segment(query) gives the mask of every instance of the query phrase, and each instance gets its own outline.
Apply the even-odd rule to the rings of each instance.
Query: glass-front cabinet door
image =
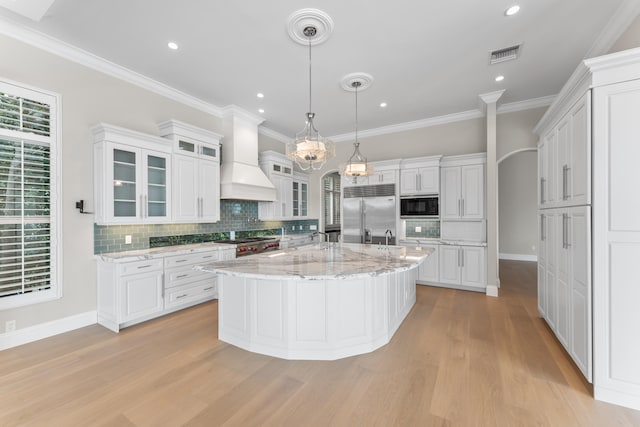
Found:
[[[138,187],[138,169],[139,157],[136,151],[114,148],[113,151],[113,179],[112,183],[113,195],[113,218],[136,218],[138,215],[138,205],[137,201]]]
[[[300,216],[305,217],[308,215],[307,210],[307,204],[308,194],[307,190],[308,184],[306,183],[300,183],[300,200],[301,198],[300,205]]]
[[[106,168],[111,177],[106,183],[109,187],[109,197],[105,198],[106,216],[100,223],[156,223],[169,221],[169,170],[170,158],[168,153],[157,152],[118,144],[108,144],[110,164]]]

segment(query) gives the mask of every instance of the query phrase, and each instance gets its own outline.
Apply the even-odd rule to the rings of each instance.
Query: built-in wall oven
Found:
[[[431,218],[439,216],[439,199],[437,195],[432,196],[408,197],[400,197],[400,217],[405,219],[410,218]]]

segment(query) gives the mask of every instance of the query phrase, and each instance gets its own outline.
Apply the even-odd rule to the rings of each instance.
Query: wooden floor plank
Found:
[[[217,339],[217,301],[210,302],[113,333],[97,325],[0,352],[0,426],[159,426],[196,425],[350,426],[359,425],[454,426],[479,425],[514,426],[640,426],[640,412],[593,400],[591,389],[536,310],[536,263],[502,261],[500,298],[491,298],[479,293],[424,286],[417,286],[417,302],[389,344],[371,353],[335,361],[286,361],[244,351]]]

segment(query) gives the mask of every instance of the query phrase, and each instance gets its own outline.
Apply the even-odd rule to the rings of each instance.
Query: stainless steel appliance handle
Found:
[[[463,248],[460,248],[461,258],[461,267],[464,267],[464,252]]]
[[[562,170],[562,198],[563,200],[567,200],[568,196],[567,195],[567,177],[568,165],[564,164]]]
[[[461,201],[461,216],[464,216],[465,214],[465,201],[463,198]]]
[[[457,253],[457,263],[458,267],[461,267],[460,256],[460,248],[458,248]]]

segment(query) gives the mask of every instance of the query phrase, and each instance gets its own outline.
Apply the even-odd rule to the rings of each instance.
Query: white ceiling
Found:
[[[328,136],[352,132],[354,128],[354,95],[339,88],[342,77],[352,72],[367,72],[375,78],[372,87],[359,94],[359,129],[364,130],[478,109],[478,94],[507,89],[500,102],[513,103],[556,94],[582,58],[603,52],[623,30],[619,22],[629,23],[628,13],[634,0],[454,0],[445,1],[401,0],[392,1],[323,0],[310,3],[297,0],[252,1],[192,0],[185,2],[165,0],[56,0],[39,23],[0,8],[0,15],[158,81],[204,101],[221,107],[234,104],[254,113],[264,107],[265,127],[290,137],[303,128],[308,103],[308,52],[306,47],[293,42],[287,34],[287,18],[292,12],[305,7],[317,8],[329,14],[334,22],[334,30],[327,42],[313,47],[313,110],[316,114],[316,125],[322,134]],[[489,51],[524,42],[519,60],[489,66]],[[504,11],[515,2],[523,7],[518,15],[506,18]],[[167,48],[167,41],[176,41],[181,48],[174,52]],[[501,73],[506,77],[498,84],[493,79]],[[378,106],[383,100],[389,104],[385,110]],[[265,94],[264,100],[256,98],[257,91]]]

